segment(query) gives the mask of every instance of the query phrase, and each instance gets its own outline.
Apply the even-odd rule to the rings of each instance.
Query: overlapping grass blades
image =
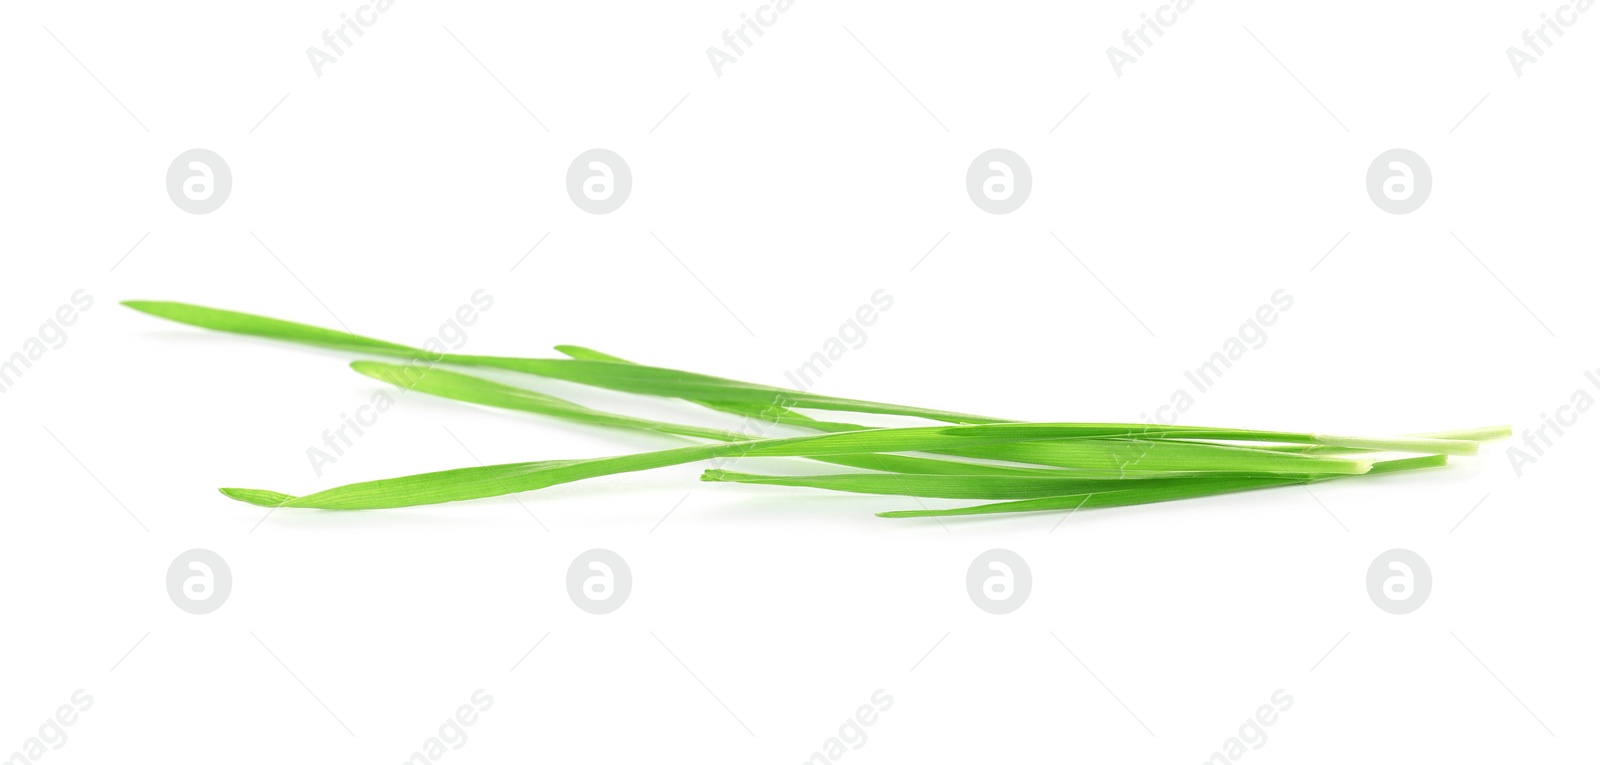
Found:
[[[719,458],[804,457],[925,451],[1016,440],[1015,434],[984,436],[985,425],[882,429],[697,445],[646,453],[586,459],[516,463],[466,468],[351,484],[281,501],[280,506],[331,509],[372,509],[409,506],[497,496],[614,474],[641,471]],[[1286,473],[1293,475],[1357,475],[1369,470],[1373,461],[1353,458],[1326,458],[1183,442],[1079,439],[1059,442],[1070,447],[1086,464],[1129,473],[1191,471],[1198,460],[1211,472],[1250,475]],[[252,501],[237,492],[224,491],[233,498]]]
[[[880,512],[877,517],[892,518],[940,517],[1047,511],[1071,511],[1115,507],[1194,498],[1327,480],[1338,477],[1330,477],[1306,480],[1287,477],[1263,477],[1240,476],[1209,479],[1181,479],[1158,485],[1150,485],[1127,489],[1117,488],[1066,495],[1040,497],[949,509],[923,509]],[[1444,455],[1429,456],[1374,462],[1368,474],[1443,466],[1448,458]]]
[[[850,493],[1001,501],[963,508],[886,512],[882,517],[917,517],[1084,509],[1188,498],[1363,475],[1441,466],[1449,455],[1473,455],[1479,442],[1509,435],[1508,428],[1484,428],[1392,438],[1363,438],[1259,430],[1107,423],[1030,423],[939,410],[827,396],[638,364],[581,346],[557,346],[569,358],[545,359],[436,353],[340,331],[242,313],[173,302],[129,301],[127,306],[163,318],[208,329],[407,360],[401,364],[356,360],[355,371],[404,388],[463,402],[548,416],[590,425],[657,433],[712,442],[639,454],[471,467],[350,484],[302,496],[257,489],[222,489],[228,497],[260,506],[347,509],[404,507],[512,494],[592,478],[724,458],[798,457],[872,472],[811,476],[767,476],[716,469],[705,473],[702,480],[822,489]],[[527,389],[433,366],[439,364],[495,368],[641,395],[676,398],[761,423],[759,435],[614,414]],[[813,418],[796,408],[921,418],[943,425],[879,428]],[[774,424],[812,431],[812,435],[761,437]],[[1409,452],[1428,456],[1380,460],[1375,452]]]
[[[157,301],[124,301],[125,306],[169,320],[215,330],[347,350],[356,350],[446,364],[491,367],[632,393],[722,404],[740,404],[764,407],[781,398],[793,405],[817,409],[918,417],[948,423],[985,423],[1003,420],[939,410],[833,397],[738,381],[694,373],[597,358],[548,359],[435,353],[420,349],[315,326],[184,303]]]
[[[787,476],[742,473],[720,469],[711,469],[703,472],[702,481],[813,488],[856,493],[963,499],[1015,499],[1075,496],[1113,491],[1166,490],[1182,486],[1199,488],[1237,486],[1249,481],[1258,481],[1264,486],[1304,483],[1341,477],[1337,474],[1298,474],[1286,473],[1275,475],[1229,474],[1141,477],[1131,476],[1115,481],[1076,478],[1069,474],[1052,476],[982,475],[898,475],[882,473],[865,473]],[[1444,454],[1372,462],[1368,473],[1443,466],[1448,458]]]

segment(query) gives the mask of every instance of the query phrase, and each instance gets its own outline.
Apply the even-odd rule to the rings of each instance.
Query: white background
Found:
[[[895,699],[847,761],[1206,761],[1279,688],[1295,698],[1248,762],[1569,760],[1595,751],[1594,462],[1600,415],[1586,414],[1518,477],[1500,444],[1443,471],[1119,510],[933,522],[874,519],[908,500],[696,482],[697,465],[458,505],[346,514],[263,510],[223,499],[218,485],[307,492],[352,481],[474,464],[632,452],[679,443],[417,398],[402,401],[319,478],[305,452],[381,387],[345,368],[346,357],[170,325],[117,306],[119,299],[191,300],[421,344],[478,288],[494,296],[463,350],[527,356],[570,342],[651,363],[778,385],[879,288],[895,305],[813,388],[824,393],[1037,420],[1139,421],[1280,288],[1295,304],[1180,422],[1377,435],[1499,424],[1534,429],[1600,367],[1594,324],[1597,13],[1588,13],[1518,78],[1504,51],[1558,4],[1199,2],[1118,78],[1104,52],[1158,3],[860,4],[800,0],[718,78],[704,52],[760,3],[396,4],[319,78],[305,56],[350,3],[8,5],[0,32],[4,126],[0,356],[13,354],[79,288],[94,304],[3,397],[0,755],[11,756],[80,687],[95,699],[47,761],[404,762],[480,687],[495,703],[440,760],[804,762],[879,688]],[[617,551],[633,569],[632,598],[607,617],[580,612],[564,591],[568,563],[595,546]],[[176,554],[199,546],[227,559],[235,584],[220,611],[193,617],[169,602],[163,578]],[[968,163],[994,146],[1017,151],[1033,170],[1032,197],[1007,216],[979,211],[963,187]],[[963,582],[974,556],[996,546],[1020,553],[1034,575],[1030,600],[1005,617],[976,609]],[[1432,196],[1413,214],[1383,213],[1363,188],[1369,162],[1396,146],[1418,152],[1433,169]],[[1381,612],[1366,595],[1367,565],[1395,547],[1417,551],[1433,570],[1432,596],[1406,617]],[[635,186],[620,211],[591,216],[565,195],[567,164],[593,146],[625,157]],[[167,164],[195,146],[226,158],[235,188],[216,213],[183,213],[164,192]],[[714,422],[701,411],[532,383],[595,403]]]

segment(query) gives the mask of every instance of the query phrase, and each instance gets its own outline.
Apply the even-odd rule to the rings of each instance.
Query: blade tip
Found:
[[[285,503],[294,499],[294,496],[266,490],[242,488],[218,488],[219,492],[231,499],[253,505],[272,508],[281,506]]]

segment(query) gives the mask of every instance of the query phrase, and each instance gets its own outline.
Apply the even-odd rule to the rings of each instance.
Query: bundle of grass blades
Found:
[[[703,481],[806,488],[848,493],[986,501],[965,507],[881,512],[879,516],[896,518],[1074,510],[1150,503],[1444,466],[1449,456],[1476,454],[1479,443],[1509,436],[1509,427],[1493,427],[1396,437],[1368,438],[1243,429],[1108,423],[1036,423],[829,396],[644,365],[578,346],[556,346],[566,358],[530,358],[437,353],[339,331],[243,313],[173,302],[127,301],[124,305],[160,318],[213,330],[402,360],[396,363],[360,359],[351,364],[356,372],[400,387],[466,403],[529,413],[596,426],[681,436],[700,443],[639,454],[468,467],[350,484],[300,496],[258,489],[221,488],[226,497],[261,506],[349,510],[406,507],[513,494],[586,479],[696,462],[737,458],[790,457],[848,468],[850,472],[801,476],[751,474],[714,468],[702,474]],[[497,369],[635,394],[677,399],[721,412],[811,432],[805,435],[766,438],[713,428],[632,417],[594,409],[544,393],[448,369],[442,366]],[[895,415],[937,424],[908,427],[872,427],[804,414],[800,409],[843,414]]]

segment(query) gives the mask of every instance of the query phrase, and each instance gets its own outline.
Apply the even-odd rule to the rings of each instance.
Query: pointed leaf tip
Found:
[[[185,318],[189,312],[198,311],[212,311],[216,309],[208,309],[190,304],[172,301],[140,300],[124,300],[119,303],[128,308],[157,317],[179,322],[192,324],[196,323]]]
[[[278,507],[296,498],[291,495],[266,490],[237,488],[220,488],[219,492],[232,499],[254,505],[273,508]]]

